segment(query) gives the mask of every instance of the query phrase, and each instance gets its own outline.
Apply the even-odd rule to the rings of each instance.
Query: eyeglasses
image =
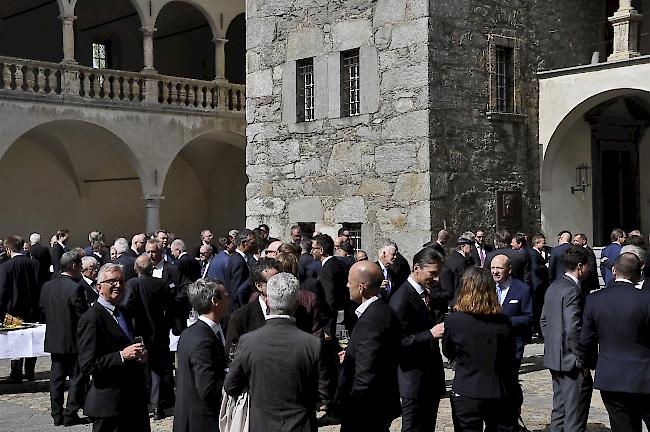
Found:
[[[124,281],[120,279],[108,279],[110,280],[105,280],[97,283],[106,283],[112,286],[112,287],[116,287],[124,284]]]
[[[264,253],[267,255],[272,254],[276,254],[277,252],[277,250],[270,250],[266,249],[268,250],[264,250]]]
[[[320,246],[316,246],[318,247],[311,247],[311,250],[318,250],[323,248]]]

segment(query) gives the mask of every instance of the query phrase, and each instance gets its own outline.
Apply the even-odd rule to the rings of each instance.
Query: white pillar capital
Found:
[[[139,29],[145,36],[149,36],[152,37],[154,33],[158,30],[156,27],[140,27],[140,29]]]
[[[65,23],[73,23],[77,18],[77,16],[71,15],[60,15],[57,17]]]

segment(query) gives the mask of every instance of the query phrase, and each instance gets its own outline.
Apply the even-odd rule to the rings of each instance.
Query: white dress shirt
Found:
[[[374,296],[364,302],[359,306],[355,309],[355,313],[359,319],[361,316],[372,303],[379,299],[379,297],[378,296]]]

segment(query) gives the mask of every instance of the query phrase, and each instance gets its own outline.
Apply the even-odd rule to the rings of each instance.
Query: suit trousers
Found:
[[[92,432],[150,432],[150,424],[148,416],[147,417],[127,415],[133,413],[124,413],[126,414],[114,417],[93,418],[93,425]]]
[[[586,376],[578,369],[576,368],[569,372],[563,372],[550,370],[553,387],[553,407],[551,415],[550,426],[549,432],[584,432],[586,428],[593,385],[593,381],[590,373]]]
[[[352,413],[348,416],[344,416],[341,423],[340,432],[357,432],[361,431],[372,432],[389,432],[390,426],[393,420],[371,411],[366,412],[358,412]]]
[[[78,354],[61,354],[51,353],[51,360],[50,394],[51,404],[51,415],[56,420],[61,420],[65,417],[68,418],[76,416],[79,409],[83,407],[88,383],[88,379],[81,371],[78,364]],[[70,377],[70,383],[66,407],[63,409],[66,377]]]
[[[515,430],[514,427],[517,423],[518,416],[514,414],[514,408],[515,402],[504,398],[478,399],[452,394],[451,398],[452,416],[454,426],[454,430],[466,432],[503,432],[509,432]],[[482,427],[485,423],[485,429]]]
[[[22,358],[14,360],[11,360],[11,367],[10,378],[18,380],[22,380],[23,374],[23,364],[24,366],[24,374],[27,379],[34,379],[35,372],[36,357],[31,357],[27,358]]]
[[[339,346],[336,337],[329,340],[321,339],[320,354],[318,366],[319,372],[319,397],[321,402],[327,404],[331,403],[334,399],[338,385],[339,364],[338,353]]]
[[[174,383],[172,370],[171,366],[172,362],[172,355],[169,350],[168,346],[158,347],[152,346],[149,350],[149,358],[145,367],[146,371],[147,386],[150,390],[150,404],[152,408],[168,408],[174,406]]]
[[[435,431],[436,422],[438,409],[440,401],[440,395],[436,394],[425,396],[421,396],[417,398],[406,398],[402,397],[401,401],[402,411],[402,427],[401,432],[431,432]]]
[[[642,419],[650,417],[650,394],[638,394],[615,392],[601,391],[601,396],[608,413],[612,432],[642,432]]]

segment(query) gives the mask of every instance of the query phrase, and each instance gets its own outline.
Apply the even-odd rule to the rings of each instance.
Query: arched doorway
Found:
[[[197,137],[184,146],[172,163],[165,179],[163,194],[165,198],[161,204],[161,226],[173,232],[179,237],[185,239],[189,245],[199,241],[199,232],[207,227],[211,228],[215,235],[222,235],[230,229],[245,226],[245,189],[248,180],[245,171],[245,137],[234,134],[214,131]]]
[[[145,209],[138,173],[131,162],[132,158],[125,144],[115,135],[103,127],[82,121],[62,120],[48,123],[33,128],[17,139],[0,160],[0,182],[8,186],[0,190],[0,199],[4,203],[0,218],[0,224],[3,228],[3,235],[14,233],[25,236],[35,231],[40,232],[45,242],[59,228],[71,229],[71,245],[86,245],[88,232],[93,229],[100,229],[105,233],[108,241],[120,236],[129,236],[144,229]]]
[[[164,6],[156,19],[156,25],[157,31],[154,36],[154,57],[155,67],[160,74],[205,80],[213,80],[215,76],[215,49],[212,40],[214,36],[210,25],[206,18],[200,10],[191,4],[180,1],[172,1]]]
[[[0,15],[0,55],[5,56],[53,62],[59,62],[63,59],[62,36],[62,22],[58,17],[61,13],[57,0],[3,0]]]
[[[128,71],[139,71],[143,69],[144,60],[142,47],[141,18],[132,0],[112,0],[108,2],[99,2],[95,0],[78,0],[75,9],[76,20],[74,24],[75,32],[75,58],[78,63],[89,67],[104,68]]]
[[[625,230],[641,229],[645,232],[650,231],[650,181],[639,174],[650,165],[650,135],[646,132],[650,124],[650,93],[640,90],[618,89],[593,96],[579,104],[562,120],[553,134],[545,153],[542,168],[541,202],[542,206],[542,226],[551,237],[564,228],[574,232],[585,232],[595,246],[608,244],[612,229],[619,227]],[[577,187],[586,180],[587,187]]]
[[[240,14],[232,20],[228,28],[226,35],[227,42],[225,46],[225,72],[226,78],[229,82],[237,84],[246,84],[246,78],[246,29],[245,14]]]

